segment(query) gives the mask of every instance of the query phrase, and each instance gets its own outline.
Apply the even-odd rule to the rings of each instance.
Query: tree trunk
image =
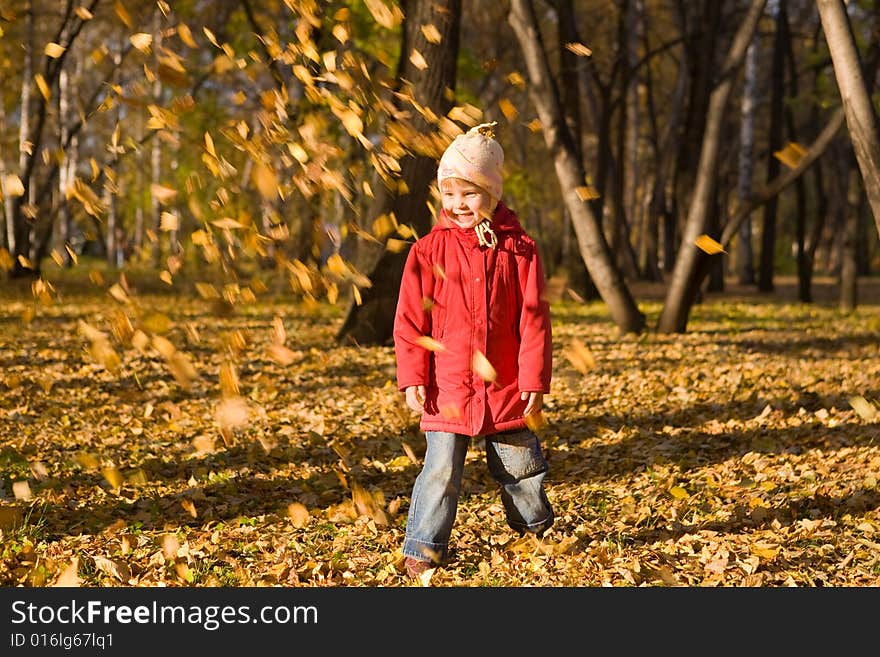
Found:
[[[694,243],[705,231],[716,184],[716,175],[724,115],[734,81],[734,75],[742,62],[767,0],[752,0],[748,13],[735,36],[722,71],[719,83],[711,93],[697,177],[681,244],[658,323],[658,330],[664,333],[685,332],[688,316],[697,293],[698,250]]]
[[[546,53],[537,24],[534,8],[530,0],[512,0],[508,19],[522,49],[530,82],[529,94],[542,125],[546,144],[554,159],[554,165],[567,208],[571,214],[581,254],[592,278],[620,331],[626,333],[638,333],[645,327],[645,317],[637,306],[619,271],[615,266],[599,222],[586,203],[579,195],[585,184],[584,168],[573,143],[573,137],[566,126],[558,91],[551,75]]]
[[[843,218],[844,222],[841,243],[841,263],[839,279],[840,288],[839,307],[842,312],[852,312],[857,307],[857,242],[859,209],[861,196],[858,172],[855,166],[850,165],[846,180],[846,189]]]
[[[740,146],[737,194],[739,203],[745,203],[752,193],[754,173],[755,117],[758,101],[758,87],[757,82],[759,41],[754,39],[748,48],[745,61],[743,91],[741,106]],[[744,219],[738,232],[736,246],[736,266],[739,283],[743,285],[754,285],[755,275],[753,259],[751,214]]]
[[[834,70],[845,112],[848,128],[867,196],[878,232],[880,234],[880,140],[875,111],[863,75],[861,63],[843,0],[817,0],[817,7],[831,56]]]
[[[785,67],[784,66],[784,29],[781,25],[786,18],[783,10],[784,0],[780,0],[779,6],[776,11],[771,70],[771,94],[767,160],[767,181],[775,180],[780,170],[780,163],[775,153],[783,147],[783,112]],[[774,196],[764,205],[762,223],[760,260],[758,278],[758,289],[762,292],[772,292],[774,288],[774,277],[777,224],[778,197]]]
[[[405,4],[404,33],[397,77],[399,85],[408,80],[412,85],[411,91],[415,100],[439,116],[445,116],[453,104],[446,94],[446,89],[455,89],[456,72],[462,4],[460,0],[408,0]],[[371,286],[363,290],[360,304],[354,298],[349,304],[346,317],[335,338],[361,344],[386,344],[392,339],[393,323],[406,254],[385,249],[384,244],[365,252],[360,248],[358,270],[370,278]],[[391,214],[400,221],[413,226],[420,236],[431,228],[431,217],[428,207],[430,187],[436,172],[437,160],[441,154],[414,153],[401,159],[400,181],[407,188],[404,194],[380,184],[369,216],[374,219],[384,214]],[[428,23],[436,27],[442,37],[439,43],[428,42],[421,28]],[[430,65],[422,71],[413,64],[410,55],[416,49]],[[413,127],[424,134],[432,128],[420,115],[413,118]]]

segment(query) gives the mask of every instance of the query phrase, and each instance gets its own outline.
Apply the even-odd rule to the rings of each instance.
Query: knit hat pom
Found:
[[[504,160],[503,148],[495,138],[494,128],[498,122],[491,122],[474,126],[465,133],[457,136],[447,148],[440,160],[437,177],[439,185],[446,178],[459,178],[477,185],[488,192],[493,199],[500,200],[502,192],[502,168]]]

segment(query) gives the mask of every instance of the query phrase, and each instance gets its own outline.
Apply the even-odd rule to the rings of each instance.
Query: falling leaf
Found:
[[[87,21],[93,19],[93,14],[89,10],[82,6],[78,6],[75,10],[75,12],[79,18],[83,21]]]
[[[279,193],[278,186],[278,181],[274,171],[269,167],[261,163],[256,163],[252,170],[252,178],[261,196],[265,199],[271,199],[276,197]]]
[[[852,396],[849,400],[850,405],[862,419],[869,421],[877,420],[878,413],[877,408],[863,397],[863,396]]]
[[[697,247],[709,255],[713,255],[719,253],[726,253],[722,245],[714,239],[709,236],[710,235],[703,234],[696,239],[694,243]]]
[[[504,98],[499,101],[499,107],[507,120],[512,122],[519,116],[519,112],[513,104],[512,102],[505,98]]]
[[[597,189],[591,186],[580,186],[575,189],[575,191],[579,199],[583,201],[589,201],[600,197],[601,195]]]
[[[305,505],[299,502],[294,502],[288,505],[287,510],[288,515],[292,521],[293,526],[297,528],[301,528],[307,525],[310,515]]]
[[[428,42],[436,45],[442,43],[442,37],[440,32],[434,25],[429,23],[421,26],[421,31],[425,38]]]
[[[103,467],[101,471],[102,475],[113,489],[118,489],[124,481],[123,476],[117,468],[113,466]]]
[[[15,499],[26,501],[30,500],[33,496],[28,481],[17,481],[12,483],[12,489]]]
[[[51,58],[58,58],[64,53],[66,49],[59,44],[52,42],[47,43],[44,49],[44,53]]]
[[[184,44],[193,49],[198,49],[198,44],[194,40],[192,33],[189,27],[186,24],[182,23],[177,26],[177,32]]]
[[[479,350],[475,350],[471,363],[472,369],[483,381],[490,382],[495,381],[497,374],[495,369],[483,353]]]
[[[428,64],[423,55],[417,50],[413,49],[410,56],[409,60],[416,68],[420,70],[424,70],[428,68]]]
[[[120,0],[116,0],[114,4],[114,10],[116,14],[125,25],[130,29],[133,27],[133,21],[130,14],[123,5]]]
[[[152,35],[147,33],[137,33],[130,36],[130,43],[138,50],[147,54],[150,52],[152,41]]]
[[[172,188],[159,184],[153,183],[150,187],[152,196],[161,204],[166,204],[173,200],[177,196],[177,191]]]
[[[796,142],[788,142],[782,149],[774,152],[774,156],[787,167],[791,169],[796,169],[807,152],[805,148]]]
[[[402,10],[393,3],[391,7],[383,0],[363,0],[367,8],[378,24],[387,29],[394,29],[401,23],[403,16]]]
[[[183,498],[185,499],[181,499],[181,505],[189,514],[192,518],[197,519],[198,515],[194,502],[188,499]]]
[[[41,94],[46,101],[49,101],[51,97],[51,92],[47,83],[43,75],[38,73],[33,77]]]
[[[592,352],[580,339],[574,338],[570,342],[564,352],[565,356],[575,369],[585,375],[590,371],[594,369],[596,364],[595,358]]]
[[[52,586],[55,587],[77,587],[81,586],[82,580],[78,575],[79,557],[74,556],[70,564],[64,568]]]
[[[415,341],[418,345],[427,350],[435,352],[442,352],[446,351],[446,347],[440,342],[429,336],[419,336]]]
[[[161,537],[163,554],[167,560],[173,560],[177,558],[180,548],[180,544],[178,538],[173,534],[165,534]]]
[[[22,196],[25,191],[24,186],[20,178],[14,174],[8,174],[3,178],[4,192],[7,196],[14,197]]]
[[[566,49],[570,51],[579,56],[587,57],[592,55],[592,50],[584,45],[580,43],[572,42],[565,45]]]

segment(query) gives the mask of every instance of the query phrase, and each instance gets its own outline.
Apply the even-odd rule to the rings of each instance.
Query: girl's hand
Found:
[[[426,393],[425,386],[421,385],[416,386],[410,386],[405,389],[406,403],[409,408],[415,412],[420,413],[424,412],[424,405],[426,398]]]
[[[525,418],[531,415],[536,415],[540,413],[543,405],[543,392],[521,392],[521,400],[527,400],[527,404],[523,414]]]

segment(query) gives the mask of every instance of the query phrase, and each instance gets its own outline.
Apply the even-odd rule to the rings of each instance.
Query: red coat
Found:
[[[545,277],[535,242],[525,233],[514,212],[499,202],[491,226],[499,241],[495,250],[479,245],[475,230],[458,228],[442,211],[437,224],[410,248],[403,274],[394,325],[394,336],[398,389],[419,385],[426,387],[426,402],[420,425],[422,430],[447,431],[471,436],[484,435],[526,427],[523,412],[527,403],[520,398],[520,392],[550,392],[552,350],[549,305],[544,297]],[[483,353],[498,375],[493,382],[485,382],[472,368],[475,352]],[[438,341],[443,348],[433,350],[423,335]]]

